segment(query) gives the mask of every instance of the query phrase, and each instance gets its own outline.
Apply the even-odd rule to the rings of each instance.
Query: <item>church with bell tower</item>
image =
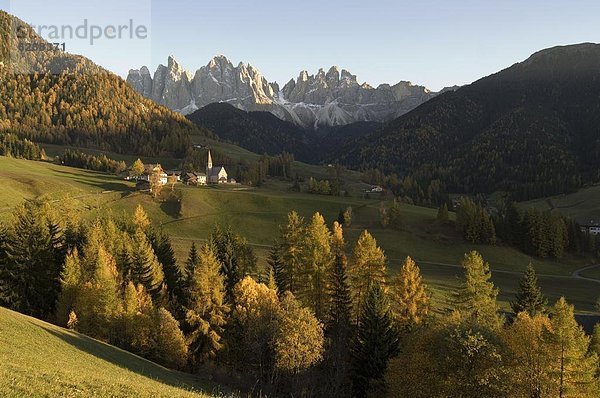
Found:
[[[210,184],[224,184],[228,183],[228,175],[224,167],[225,166],[219,166],[213,167],[212,157],[209,149],[208,155],[206,171],[207,181]]]

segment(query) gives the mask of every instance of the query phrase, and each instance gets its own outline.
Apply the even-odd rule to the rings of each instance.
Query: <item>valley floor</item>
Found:
[[[155,201],[147,195],[136,192],[132,183],[110,175],[45,163],[0,157],[0,182],[3,188],[0,192],[0,220],[9,217],[13,208],[25,199],[44,197],[71,209],[82,209],[87,218],[110,212],[116,215],[126,212],[131,213],[138,204],[142,204],[154,223],[161,225],[172,238],[178,259],[184,261],[192,242],[207,239],[215,225],[231,226],[254,246],[260,262],[264,264],[269,251],[288,212],[293,209],[306,218],[319,211],[329,223],[336,219],[340,210],[352,205],[353,211],[352,225],[344,230],[350,248],[364,229],[368,229],[386,252],[391,271],[395,272],[408,254],[417,261],[434,295],[434,301],[438,309],[443,309],[447,301],[449,292],[458,285],[458,278],[462,273],[460,265],[463,254],[471,250],[478,250],[491,265],[494,283],[501,289],[499,299],[504,310],[513,298],[521,275],[530,261],[535,265],[544,292],[552,303],[563,294],[581,313],[592,312],[600,291],[600,268],[583,268],[593,264],[589,258],[567,257],[560,261],[533,259],[517,250],[502,246],[473,245],[464,243],[451,224],[440,226],[435,222],[437,210],[402,204],[403,225],[400,231],[381,228],[379,224],[380,199],[365,199],[356,194],[349,198],[313,195],[288,191],[289,183],[273,180],[260,189],[239,187],[188,187],[178,183],[177,190],[182,194],[179,201]],[[317,166],[298,166],[310,167],[312,172]],[[356,179],[351,184],[359,186]]]

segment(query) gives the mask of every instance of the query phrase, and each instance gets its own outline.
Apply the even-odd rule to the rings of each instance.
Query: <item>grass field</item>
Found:
[[[439,226],[435,221],[437,210],[402,204],[403,230],[382,229],[378,224],[380,200],[363,198],[357,195],[347,198],[296,193],[286,189],[292,184],[274,180],[259,189],[239,187],[191,187],[179,185],[181,202],[161,202],[153,200],[147,195],[135,192],[133,184],[109,175],[44,163],[0,157],[0,182],[4,188],[0,193],[0,219],[9,216],[12,207],[23,200],[44,195],[62,204],[68,201],[70,207],[82,209],[89,218],[109,211],[115,214],[131,213],[138,204],[142,204],[155,224],[161,224],[172,238],[178,259],[184,260],[192,241],[200,241],[207,238],[215,225],[230,225],[253,244],[262,264],[289,211],[294,209],[307,219],[316,211],[321,212],[329,223],[336,219],[340,209],[352,205],[354,215],[351,227],[345,230],[347,241],[352,245],[364,229],[368,229],[386,252],[392,272],[396,271],[406,256],[410,255],[420,263],[427,281],[434,290],[436,302],[443,306],[450,290],[454,288],[461,269],[457,267],[466,251],[479,250],[492,267],[494,280],[501,291],[501,299],[505,307],[517,288],[520,275],[530,261],[534,263],[545,291],[552,300],[563,294],[576,305],[576,309],[581,312],[593,311],[595,301],[600,294],[600,283],[569,277],[575,270],[590,264],[590,259],[569,257],[559,261],[532,259],[519,251],[506,247],[465,244],[452,225]],[[594,269],[584,277],[600,278]],[[318,166],[303,166],[310,170],[323,170]],[[351,176],[353,183],[358,180]]]
[[[170,397],[203,397],[220,395],[214,384],[202,380],[192,375],[169,370],[158,365],[122,350],[79,334],[0,307],[0,396],[8,398],[27,397]],[[35,364],[35,372],[32,372],[32,364]]]
[[[558,211],[569,217],[576,218],[584,217],[585,218],[600,219],[600,185],[594,185],[570,194],[556,196],[548,198],[535,200],[527,202],[523,202],[522,205],[537,208],[541,210],[549,210]]]

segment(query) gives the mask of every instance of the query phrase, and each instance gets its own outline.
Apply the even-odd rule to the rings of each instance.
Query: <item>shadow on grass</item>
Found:
[[[213,392],[207,382],[194,375],[168,369],[162,366],[133,354],[129,352],[91,338],[81,334],[77,334],[67,331],[61,332],[53,328],[36,323],[35,325],[43,329],[50,334],[60,339],[79,350],[119,367],[170,386],[186,390],[209,395],[218,391],[215,386]]]

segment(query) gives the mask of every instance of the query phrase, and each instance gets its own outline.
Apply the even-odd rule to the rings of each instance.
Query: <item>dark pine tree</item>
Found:
[[[213,232],[210,238],[210,242],[221,266],[221,273],[224,277],[226,292],[226,303],[234,303],[234,297],[233,290],[237,283],[247,275],[252,275],[256,270],[256,257],[251,248],[242,238],[237,235],[229,228],[224,231],[217,227]]]
[[[325,362],[328,391],[329,396],[349,396],[349,382],[350,342],[352,335],[351,319],[352,301],[347,272],[347,258],[345,252],[341,226],[335,222],[332,243],[334,255],[334,262],[330,277],[329,292],[331,302],[326,327],[327,347],[325,358]]]
[[[268,263],[274,279],[275,285],[279,294],[285,293],[285,284],[283,270],[284,265],[281,258],[279,246],[276,242],[271,250],[267,262]]]
[[[189,254],[185,264],[185,272],[187,276],[191,275],[195,269],[198,263],[199,259],[199,257],[195,242],[193,242],[191,246]]]
[[[176,260],[169,236],[165,234],[163,230],[152,230],[147,236],[159,261],[162,265],[164,274],[164,281],[166,285],[170,303],[177,307],[182,304],[183,296],[184,278],[181,270]]]
[[[362,309],[356,338],[351,350],[352,364],[352,392],[354,397],[366,397],[368,392],[376,389],[378,394],[385,390],[384,377],[388,365],[389,359],[398,354],[399,346],[399,337],[398,332],[394,327],[390,306],[383,290],[378,283],[372,283]]]
[[[36,202],[27,202],[15,211],[15,223],[2,233],[0,252],[0,304],[21,312],[46,320],[53,312],[60,288],[60,275],[65,258],[64,241],[59,224],[46,214],[43,204]]]
[[[532,317],[538,314],[546,313],[547,300],[541,291],[537,283],[537,277],[534,268],[531,263],[530,263],[519,285],[519,291],[516,296],[516,301],[511,303],[511,307],[515,316],[521,312],[526,312]]]

